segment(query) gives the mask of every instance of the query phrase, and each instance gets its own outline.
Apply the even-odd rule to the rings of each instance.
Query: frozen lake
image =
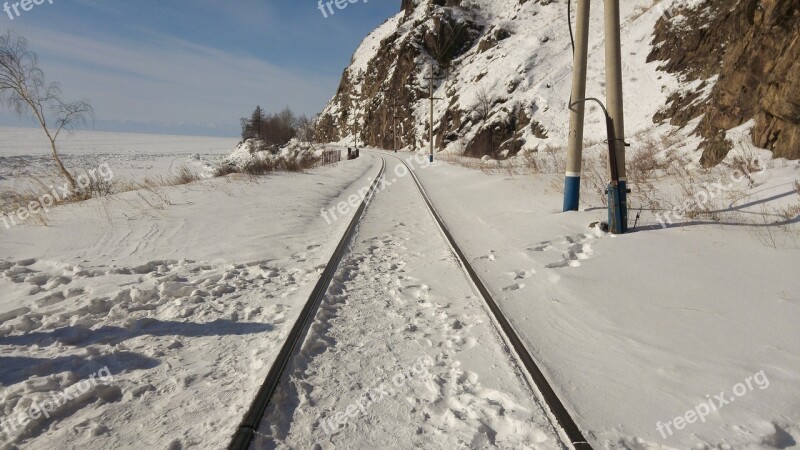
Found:
[[[239,140],[235,138],[201,137],[85,131],[81,131],[73,135],[61,135],[57,144],[64,163],[72,171],[89,170],[106,163],[112,168],[116,177],[132,178],[136,179],[151,176],[167,175],[172,168],[184,165],[196,165],[202,161],[215,161],[233,150]],[[47,179],[53,177],[54,166],[50,153],[49,143],[39,128],[0,127],[0,187],[22,187],[32,177]]]

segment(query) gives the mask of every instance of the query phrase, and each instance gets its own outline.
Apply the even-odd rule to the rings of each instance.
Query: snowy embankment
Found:
[[[684,448],[787,448],[800,437],[800,326],[800,282],[796,272],[800,257],[800,195],[796,184],[800,177],[800,163],[764,160],[770,168],[724,192],[715,192],[713,186],[690,182],[691,193],[683,192],[679,181],[664,179],[657,188],[659,196],[688,199],[716,195],[710,217],[676,220],[674,227],[663,228],[654,213],[643,209],[637,232],[613,237],[588,226],[593,222],[607,220],[607,210],[595,199],[595,207],[576,213],[560,213],[561,199],[557,186],[564,182],[561,175],[519,176],[492,175],[439,162],[417,171],[455,236],[516,327],[589,438],[601,448],[679,449]],[[794,208],[793,219],[781,216]]]
[[[320,269],[327,261],[347,220],[328,225],[319,211],[348,198],[378,170],[373,160],[362,159],[301,174],[280,173],[256,179],[236,175],[179,186],[139,191],[57,207],[50,212],[47,227],[26,224],[0,229],[0,367],[1,398],[0,446],[26,445],[38,448],[151,448],[224,447],[251,401],[286,332],[316,281]]]

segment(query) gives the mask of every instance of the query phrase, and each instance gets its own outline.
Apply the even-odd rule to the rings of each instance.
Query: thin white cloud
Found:
[[[89,98],[98,112],[98,119],[171,123],[236,124],[238,116],[245,115],[257,102],[269,110],[290,106],[300,112],[312,113],[321,109],[325,100],[334,93],[336,81],[313,74],[287,70],[251,56],[231,53],[199,45],[151,31],[142,31],[142,40],[135,41],[109,36],[93,39],[81,35],[25,26],[18,29],[30,41],[30,48],[40,54],[41,63],[49,79],[62,82],[67,98]]]

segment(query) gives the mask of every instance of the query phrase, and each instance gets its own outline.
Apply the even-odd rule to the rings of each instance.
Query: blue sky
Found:
[[[18,8],[19,16],[0,11],[0,32],[11,30],[25,36],[31,50],[37,52],[48,80],[61,82],[67,100],[87,98],[98,113],[95,129],[101,130],[235,136],[239,129],[238,119],[259,104],[270,112],[289,106],[297,112],[311,115],[319,111],[335,93],[343,70],[360,42],[370,31],[400,10],[400,0],[359,0],[325,18],[313,0],[53,0],[46,1],[26,12]],[[0,112],[0,124],[21,125],[4,107]],[[8,1],[9,6],[20,0]]]

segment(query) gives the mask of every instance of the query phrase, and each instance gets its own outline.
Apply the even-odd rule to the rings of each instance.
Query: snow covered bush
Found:
[[[251,175],[260,175],[270,173],[278,170],[289,171],[303,171],[313,167],[317,164],[321,155],[321,151],[315,149],[312,144],[294,139],[284,146],[276,149],[267,145],[262,141],[255,139],[247,139],[239,144],[235,150],[224,159],[221,165],[216,171],[216,176],[223,176],[233,173],[243,173]]]

